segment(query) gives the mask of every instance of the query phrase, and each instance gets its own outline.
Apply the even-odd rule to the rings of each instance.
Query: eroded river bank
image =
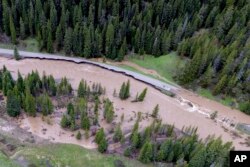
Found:
[[[19,61],[0,57],[0,66],[5,65],[11,72],[14,77],[16,77],[19,70],[23,76],[29,73],[33,70],[37,70],[41,75],[44,71],[47,74],[51,74],[58,80],[65,76],[69,79],[74,89],[76,89],[81,79],[86,79],[89,83],[94,82],[101,83],[106,89],[106,94],[114,103],[115,113],[119,119],[122,114],[124,114],[125,118],[123,125],[123,129],[133,127],[134,122],[129,120],[134,117],[134,113],[140,111],[143,113],[151,113],[155,105],[159,103],[160,109],[159,114],[164,123],[173,124],[180,129],[184,126],[197,126],[199,136],[205,138],[209,135],[221,136],[224,141],[232,141],[236,149],[243,150],[249,149],[250,148],[243,144],[247,135],[239,134],[239,136],[234,136],[233,129],[230,125],[240,123],[250,123],[250,117],[238,111],[222,105],[214,101],[209,100],[196,95],[194,93],[183,90],[182,89],[178,91],[178,98],[172,98],[163,94],[159,91],[146,84],[126,76],[97,67],[85,64],[78,64],[62,61],[43,60],[31,59],[26,59]],[[63,131],[60,127],[57,118],[53,119],[51,125],[48,124],[39,117],[33,118],[24,116],[24,117],[18,121],[20,127],[39,136],[50,140],[54,142],[71,143],[77,144],[87,148],[95,148],[95,144],[91,140],[87,141],[78,141],[73,137],[71,132]],[[118,98],[113,96],[114,89],[119,90],[122,83],[130,78],[131,86],[131,98],[125,101],[122,101]],[[137,92],[141,92],[146,86],[149,90],[144,102],[140,103],[131,103]],[[215,111],[218,111],[218,121],[216,122],[209,118],[209,114]],[[144,127],[151,123],[147,121],[143,121],[139,126]],[[48,129],[44,134],[43,129]]]

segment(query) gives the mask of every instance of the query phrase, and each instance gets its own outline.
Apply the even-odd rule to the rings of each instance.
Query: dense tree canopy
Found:
[[[49,52],[64,50],[65,54],[70,55],[83,56],[88,58],[104,56],[111,59],[122,60],[126,54],[133,52],[140,54],[151,54],[155,56],[159,56],[177,50],[180,56],[188,57],[190,60],[180,72],[178,79],[181,84],[189,84],[193,82],[197,82],[204,87],[211,87],[215,95],[222,93],[229,94],[236,97],[241,102],[246,102],[250,95],[249,81],[250,75],[249,67],[250,29],[250,4],[248,0],[220,0],[216,1],[212,0],[137,0],[102,0],[96,1],[80,0],[73,0],[69,1],[63,0],[2,0],[0,4],[0,32],[9,36],[12,43],[16,44],[20,39],[24,39],[31,36],[37,39],[41,50],[45,50]]]
[[[187,0],[158,0],[154,1],[144,0],[121,0],[123,1],[109,0],[92,1],[84,0],[81,1],[77,0],[68,1],[64,0],[26,0],[22,1],[16,0],[3,0],[1,4],[2,11],[0,16],[1,30],[11,37],[11,42],[16,43],[18,38],[22,39],[29,36],[37,37],[40,41],[40,45],[41,49],[46,49],[49,53],[63,48],[66,54],[74,54],[80,56],[91,57],[100,56],[103,54],[112,59],[122,59],[125,53],[130,50],[141,54],[146,53],[158,56],[167,53],[171,50],[175,50],[182,40],[193,36],[200,28],[211,29],[212,33],[216,35],[221,45],[227,45],[240,40],[240,46],[244,46],[249,35],[247,37],[247,27],[249,27],[249,4],[247,0],[234,1],[224,0],[215,1]],[[53,41],[56,45],[51,45]]]

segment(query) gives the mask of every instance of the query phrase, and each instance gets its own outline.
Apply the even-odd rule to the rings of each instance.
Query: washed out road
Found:
[[[83,58],[72,57],[68,57],[60,55],[51,54],[39,53],[23,51],[19,51],[20,56],[23,58],[35,58],[39,59],[56,60],[62,60],[72,62],[78,63],[76,64],[84,63],[97,66],[105,69],[126,75],[132,77],[137,80],[141,81],[154,87],[159,90],[164,91],[168,91],[173,92],[179,88],[163,82],[144,75],[131,71],[114,66],[103,63],[91,61]],[[1,49],[0,47],[0,54],[3,56],[9,56],[7,57],[13,56],[13,50],[7,49]]]
[[[223,105],[215,101],[207,99],[180,87],[176,87],[140,74],[102,63],[90,61],[82,58],[68,57],[57,55],[37,53],[19,51],[20,55],[25,59],[21,61],[16,61],[13,59],[8,59],[13,57],[13,50],[0,49],[0,66],[6,65],[7,68],[16,76],[19,70],[24,77],[33,70],[37,70],[41,74],[45,72],[52,75],[57,79],[64,77],[69,78],[73,88],[76,89],[81,79],[85,78],[90,82],[100,83],[106,88],[106,94],[114,103],[118,119],[123,113],[126,119],[129,120],[134,116],[134,112],[139,111],[145,113],[150,113],[155,105],[159,103],[160,109],[159,115],[164,123],[173,124],[180,129],[184,126],[191,126],[198,127],[198,133],[200,137],[204,139],[209,135],[221,136],[224,141],[232,141],[236,149],[243,150],[249,149],[244,143],[247,136],[245,135],[236,138],[233,134],[234,128],[230,126],[239,123],[250,124],[250,117],[239,111]],[[119,90],[121,84],[131,77],[131,100],[136,96],[136,92],[140,92],[143,88],[147,87],[148,89],[147,97],[143,103],[133,103],[129,100],[125,101],[121,101],[119,98],[113,97],[114,90]],[[42,129],[37,129],[39,125],[44,125],[38,117],[34,118],[26,117],[21,123],[22,127],[29,127],[31,132],[44,137],[44,135],[40,133]],[[46,133],[49,135],[54,135],[61,130],[59,126],[52,126],[45,129],[51,129],[51,132]],[[172,98],[161,93],[157,90],[173,91],[172,92],[176,93],[176,97]],[[58,136],[53,136],[56,142],[67,142],[72,143],[72,141]],[[218,116],[216,121],[210,119],[208,115],[215,111],[218,111]],[[123,128],[133,127],[133,121],[126,121]],[[143,128],[151,122],[145,122],[141,124]],[[80,143],[86,147],[84,143]]]

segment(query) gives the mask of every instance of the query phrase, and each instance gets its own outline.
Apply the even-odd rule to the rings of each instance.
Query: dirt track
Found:
[[[235,123],[239,122],[246,123],[250,123],[250,117],[238,111],[233,110],[214,101],[212,101],[199,97],[192,93],[181,90],[178,92],[183,98],[172,98],[165,95],[144,83],[138,81],[129,77],[87,64],[78,64],[61,61],[38,60],[32,59],[26,59],[18,62],[14,60],[9,60],[6,58],[0,57],[0,66],[6,65],[15,77],[18,70],[24,75],[25,75],[33,70],[37,70],[41,75],[44,71],[48,74],[52,74],[57,80],[65,76],[70,80],[74,89],[76,89],[80,80],[83,78],[90,82],[99,82],[106,87],[107,95],[114,103],[114,106],[119,119],[123,112],[125,116],[125,120],[129,120],[134,115],[133,111],[136,112],[140,111],[144,113],[150,113],[156,104],[160,104],[160,115],[164,122],[171,124],[175,124],[176,127],[181,129],[184,126],[198,126],[198,133],[203,138],[213,134],[217,136],[221,136],[224,141],[233,141],[235,148],[243,150],[249,149],[245,145],[241,145],[240,142],[244,142],[244,138],[235,138],[228,132],[226,132],[220,125],[228,123],[217,123],[206,117],[206,114],[210,113],[216,110],[219,111],[219,118],[226,118]],[[115,97],[113,97],[113,89],[119,90],[121,83],[129,79],[131,82],[131,99],[126,101],[122,101]],[[140,103],[131,103],[130,101],[135,97],[137,92],[141,92],[146,86],[148,89],[148,93],[144,102]],[[123,127],[132,127],[133,122],[124,121]],[[140,126],[146,126],[149,122],[145,121]],[[34,122],[35,126],[41,123],[41,127],[43,122]],[[192,106],[188,105],[189,101],[193,102]],[[58,129],[54,129],[57,134]],[[31,128],[34,125],[30,124]]]

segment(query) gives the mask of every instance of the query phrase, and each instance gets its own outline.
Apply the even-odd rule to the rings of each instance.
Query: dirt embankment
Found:
[[[236,137],[229,132],[234,128],[228,127],[226,129],[222,127],[223,124],[230,125],[230,120],[228,123],[225,121],[220,123],[219,121],[215,122],[207,117],[211,113],[216,110],[219,111],[219,118],[223,118],[231,120],[235,123],[241,122],[244,123],[250,123],[250,117],[238,111],[231,109],[216,102],[205,99],[188,92],[181,90],[178,94],[183,98],[172,98],[165,95],[153,88],[143,83],[126,76],[86,64],[78,64],[61,61],[38,60],[32,59],[26,59],[19,62],[0,57],[0,66],[6,65],[13,75],[17,76],[18,69],[24,76],[33,70],[37,70],[41,75],[44,71],[48,74],[52,74],[57,80],[65,76],[69,79],[74,89],[77,89],[79,83],[82,78],[90,82],[100,82],[106,89],[106,95],[114,102],[115,112],[117,116],[116,122],[119,122],[120,116],[124,113],[125,120],[122,126],[124,128],[131,128],[135,121],[128,121],[134,118],[134,113],[140,111],[143,113],[151,113],[155,105],[159,103],[160,109],[159,114],[164,123],[173,124],[180,129],[184,126],[197,126],[200,137],[205,138],[209,135],[221,136],[224,141],[232,141],[237,149],[244,150],[249,149],[245,145],[241,144],[244,140],[244,136],[240,137]],[[41,131],[45,125],[43,121],[39,121],[39,118],[29,118],[25,117],[20,123],[22,127],[29,128],[29,131],[42,137],[44,135]],[[65,134],[58,136],[61,130],[58,124],[56,124],[45,128],[50,130],[46,132],[53,138],[55,142],[64,142],[75,143],[76,141],[76,139],[65,132]],[[131,99],[122,102],[118,97],[113,97],[114,88],[118,92],[122,83],[130,78],[131,86]],[[144,102],[140,103],[131,103],[137,92],[141,92],[146,87],[148,88],[148,92]],[[85,147],[92,147],[91,140],[90,143],[76,143]],[[139,126],[144,127],[150,124],[150,122],[144,121]],[[57,137],[52,135],[57,135]]]

